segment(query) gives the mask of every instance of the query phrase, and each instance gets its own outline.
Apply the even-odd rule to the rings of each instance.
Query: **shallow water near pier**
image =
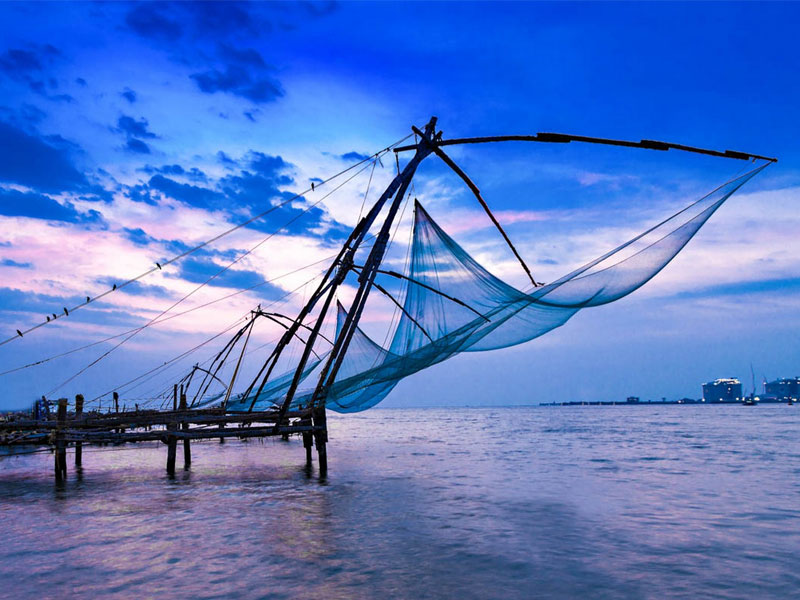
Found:
[[[728,406],[553,407],[372,410],[362,414],[330,417],[329,474],[324,480],[304,469],[304,451],[300,439],[194,444],[192,467],[171,479],[165,474],[166,447],[159,444],[84,449],[83,470],[76,473],[70,449],[68,482],[55,485],[50,453],[0,458],[0,597],[17,598],[415,598],[788,598],[800,595],[800,407],[768,405],[756,407]]]

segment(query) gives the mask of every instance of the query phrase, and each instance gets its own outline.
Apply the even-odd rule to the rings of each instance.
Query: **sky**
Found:
[[[653,139],[780,158],[727,202],[676,259],[644,288],[613,304],[582,311],[567,324],[530,343],[502,350],[459,356],[404,380],[381,406],[502,405],[546,402],[700,397],[702,382],[733,375],[750,382],[800,375],[800,170],[796,30],[800,8],[792,3],[403,3],[385,2],[233,3],[0,3],[0,323],[4,340],[51,317],[51,322],[0,347],[1,409],[24,408],[40,395],[95,398],[131,381],[122,398],[143,403],[218,351],[257,305],[295,314],[362,211],[390,181],[397,167],[390,152],[375,167],[368,161],[325,185],[319,183],[406,136],[436,114],[445,137],[554,132],[635,140]],[[451,154],[476,182],[538,279],[549,282],[621,243],[741,172],[746,162],[695,155],[583,145],[506,144],[453,147]],[[492,273],[521,288],[526,277],[466,187],[434,157],[421,165],[412,192],[439,224]],[[66,316],[63,309],[98,295],[273,207],[268,215]],[[265,326],[255,331],[240,381],[256,370],[281,328]],[[392,306],[377,298],[365,313],[364,329],[379,342],[391,324]],[[411,227],[409,208],[397,228],[388,263],[401,268]],[[115,337],[162,317],[171,317],[131,337]],[[163,370],[147,373],[199,346]],[[8,371],[67,352],[37,366]],[[352,298],[352,282],[342,292],[342,301]]]

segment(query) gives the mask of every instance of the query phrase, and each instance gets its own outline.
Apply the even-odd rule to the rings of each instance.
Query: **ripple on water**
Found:
[[[0,461],[0,580],[15,582],[14,599],[53,597],[334,598],[701,598],[789,598],[800,586],[793,555],[800,546],[798,466],[800,410],[789,414],[768,405],[745,414],[735,407],[650,407],[376,410],[352,417],[331,415],[330,474],[323,480],[305,470],[300,442],[196,443],[192,468],[169,479],[163,474],[164,446],[84,451],[84,469],[58,488],[51,482],[50,455],[33,455]]]

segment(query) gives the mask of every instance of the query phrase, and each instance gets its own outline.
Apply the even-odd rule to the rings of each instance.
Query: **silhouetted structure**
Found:
[[[737,402],[742,400],[743,396],[741,382],[735,378],[725,378],[703,384],[703,402]]]
[[[774,381],[765,384],[765,391],[767,396],[773,397],[779,401],[786,401],[791,400],[796,401],[800,400],[800,376],[793,378],[780,378]]]

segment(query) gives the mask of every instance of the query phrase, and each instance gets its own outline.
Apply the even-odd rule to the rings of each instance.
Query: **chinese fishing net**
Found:
[[[363,411],[381,402],[400,380],[462,352],[476,352],[512,346],[534,339],[562,325],[581,309],[603,305],[622,298],[645,284],[667,265],[729,197],[764,168],[764,164],[734,179],[618,247],[549,284],[522,291],[498,279],[476,261],[436,223],[420,204],[416,202],[409,267],[405,280],[406,292],[400,319],[387,349],[374,342],[361,329],[357,329],[325,402],[328,409],[344,413]],[[238,396],[230,400],[228,410],[267,409],[282,402],[294,375],[292,370],[270,382],[256,398]],[[325,355],[308,364],[303,374],[304,385],[293,399],[292,407],[308,405]],[[346,316],[345,308],[338,305],[337,335]]]

